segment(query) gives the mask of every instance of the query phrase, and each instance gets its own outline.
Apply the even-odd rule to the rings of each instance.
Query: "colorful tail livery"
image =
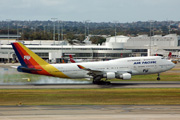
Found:
[[[25,72],[29,73],[38,74],[44,75],[57,77],[68,78],[68,76],[67,76],[60,71],[52,65],[48,63],[41,58],[37,55],[22,44],[23,43],[17,42],[13,42],[15,43],[12,43],[13,48],[18,58],[20,63],[21,63],[21,67],[20,65],[17,70],[20,72]]]
[[[70,59],[71,64],[72,63],[76,63],[73,58],[72,55],[69,55]]]

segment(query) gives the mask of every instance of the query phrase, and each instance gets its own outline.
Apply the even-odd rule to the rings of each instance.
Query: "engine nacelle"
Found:
[[[120,75],[119,74],[120,79],[126,80],[130,80],[131,78],[131,74],[129,73],[124,73]]]
[[[102,76],[105,78],[110,79],[114,79],[115,77],[115,73],[113,72],[108,72]]]

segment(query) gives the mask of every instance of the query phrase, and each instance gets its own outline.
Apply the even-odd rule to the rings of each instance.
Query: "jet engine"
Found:
[[[115,77],[115,73],[113,72],[108,72],[102,76],[105,78],[110,79],[114,79]]]
[[[131,74],[129,73],[124,73],[120,75],[119,74],[120,79],[127,80],[131,79]]]

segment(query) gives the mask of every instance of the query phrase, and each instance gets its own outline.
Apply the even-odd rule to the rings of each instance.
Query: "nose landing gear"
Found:
[[[158,73],[158,75],[157,80],[160,81],[160,73]]]

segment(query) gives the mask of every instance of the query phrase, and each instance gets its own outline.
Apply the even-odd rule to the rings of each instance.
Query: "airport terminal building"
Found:
[[[89,43],[87,44],[75,45],[71,45],[66,41],[52,41],[54,40],[48,41],[43,40],[23,41],[18,41],[21,42],[41,57],[49,62],[57,63],[61,62],[62,55],[63,56],[67,63],[69,58],[68,54],[72,54],[75,59],[82,59],[85,61],[106,60],[119,58],[123,57],[138,56],[143,56],[159,54],[165,56],[167,56],[169,52],[172,52],[172,55],[179,57],[180,55],[180,37],[175,34],[168,34],[170,35],[163,36],[157,35],[150,37],[146,35],[141,35],[136,37],[118,36],[109,37],[105,40],[107,41],[101,45],[89,44],[90,42],[86,41],[85,43]],[[16,60],[16,57],[12,48],[11,43],[17,41],[15,40],[0,40],[0,62],[11,62]]]

